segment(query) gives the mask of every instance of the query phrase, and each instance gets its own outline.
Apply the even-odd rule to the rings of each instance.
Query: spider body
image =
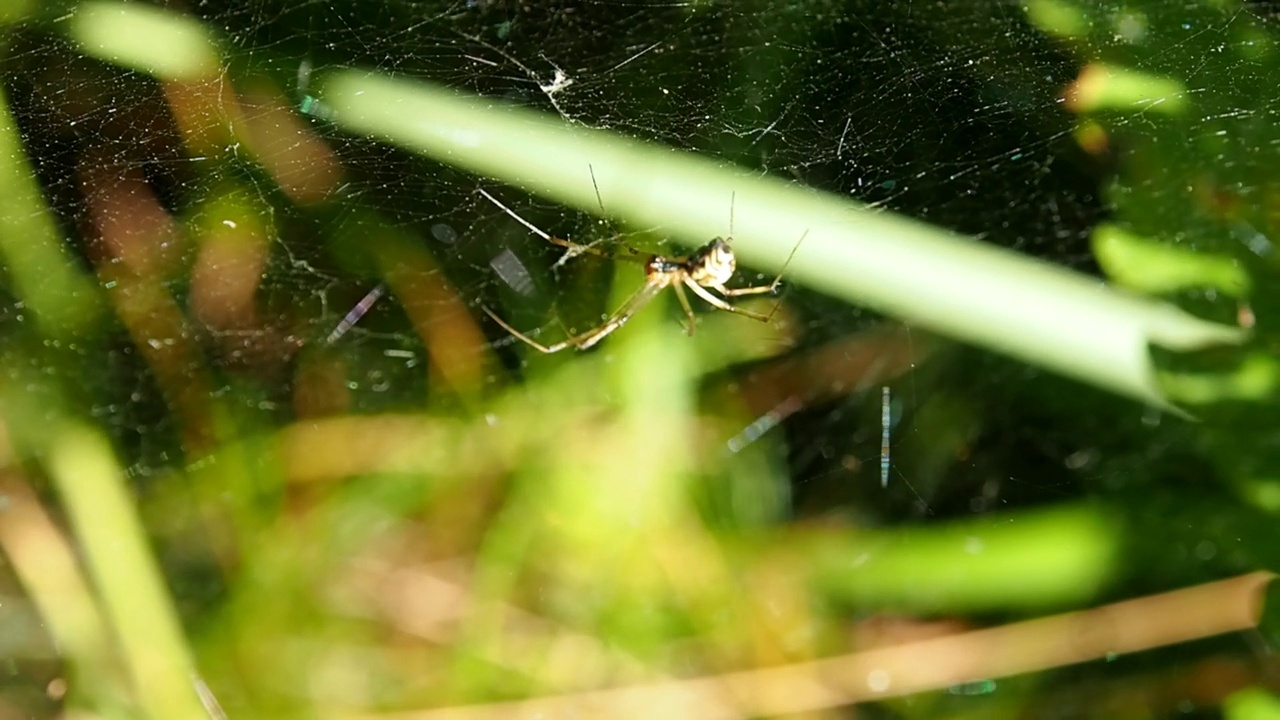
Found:
[[[702,247],[685,262],[688,277],[702,287],[720,287],[731,279],[736,269],[736,259],[727,239],[717,237]]]
[[[672,278],[682,270],[685,260],[678,258],[673,259],[653,254],[645,263],[645,277],[647,282],[671,284]]]
[[[514,328],[487,307],[481,306],[482,310],[514,337],[541,352],[550,354],[572,347],[582,350],[590,348],[626,323],[660,292],[668,287],[673,288],[688,320],[686,331],[692,334],[696,318],[685,292],[686,288],[713,307],[768,323],[774,312],[765,315],[733,306],[726,299],[743,295],[774,294],[783,278],[781,273],[768,285],[729,289],[726,285],[736,272],[736,258],[731,247],[731,237],[717,237],[687,257],[670,258],[658,255],[651,256],[645,263],[645,283],[599,326],[551,345],[542,344]],[[600,253],[589,246],[578,245],[549,235],[528,223],[482,190],[483,194],[500,208],[553,244],[568,248],[573,255],[585,252]],[[784,271],[803,239],[803,235],[782,267]]]
[[[703,287],[716,287],[730,280],[736,269],[736,258],[728,243],[722,238],[715,238],[688,257],[670,258],[658,255],[650,256],[646,263],[646,281],[668,285],[672,285],[682,282],[686,278]]]

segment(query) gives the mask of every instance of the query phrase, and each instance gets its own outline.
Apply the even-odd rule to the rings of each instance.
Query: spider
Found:
[[[725,299],[748,295],[771,294],[777,291],[786,268],[804,239],[804,234],[792,250],[777,277],[769,284],[742,288],[729,288],[725,285],[736,272],[736,258],[731,247],[732,231],[728,237],[717,237],[689,256],[672,258],[656,255],[650,256],[645,263],[645,283],[599,326],[550,345],[540,343],[516,329],[487,307],[481,304],[481,309],[512,336],[543,353],[550,354],[572,347],[582,350],[590,348],[624,325],[664,289],[672,286],[689,321],[688,332],[692,333],[696,318],[685,291],[685,287],[715,308],[742,315],[761,322],[769,322],[778,305],[766,315],[733,306]],[[606,255],[589,245],[579,245],[549,235],[525,220],[484,191],[479,190],[486,198],[545,240],[570,250],[561,261],[585,252]]]

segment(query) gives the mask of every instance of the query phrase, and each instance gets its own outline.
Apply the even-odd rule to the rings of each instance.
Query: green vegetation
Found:
[[[1268,102],[1279,71],[1272,26],[1243,6],[1032,2],[1023,15],[949,6],[926,18],[880,4],[789,8],[708,3],[641,10],[388,2],[205,4],[191,14],[142,3],[3,4],[6,75],[0,106],[0,455],[0,639],[11,673],[0,717],[230,718],[850,717],[871,702],[893,717],[1152,717],[1216,707],[1233,720],[1272,717],[1268,592],[1280,505],[1280,454],[1270,436],[1277,397],[1274,135]],[[733,287],[766,283],[785,265],[782,294],[729,299],[770,321],[697,307],[696,330],[667,290],[593,350],[542,355],[486,318],[482,306],[547,343],[596,326],[644,282],[632,246],[670,258],[730,234],[739,264]],[[591,248],[568,254],[539,231]]]

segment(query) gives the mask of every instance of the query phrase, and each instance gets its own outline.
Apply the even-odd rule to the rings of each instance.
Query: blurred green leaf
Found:
[[[220,69],[219,53],[207,28],[194,18],[146,4],[103,0],[80,3],[72,15],[68,31],[83,53],[167,80],[191,81],[215,77]]]

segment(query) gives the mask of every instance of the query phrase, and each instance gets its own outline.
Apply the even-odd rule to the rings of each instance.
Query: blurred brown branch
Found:
[[[1254,627],[1260,617],[1265,589],[1274,576],[1264,571],[1238,577],[1080,611],[860,652],[824,660],[681,681],[662,682],[496,704],[353,716],[344,720],[506,720],[522,718],[567,717],[733,719],[809,711],[905,695],[1141,651]]]

